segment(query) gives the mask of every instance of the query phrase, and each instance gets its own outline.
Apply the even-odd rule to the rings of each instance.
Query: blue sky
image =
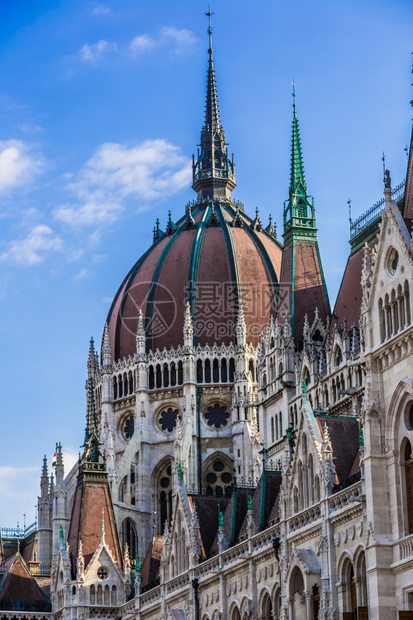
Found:
[[[175,220],[182,215],[185,203],[194,197],[190,184],[190,159],[198,144],[203,115],[207,62],[207,5],[193,0],[120,0],[96,1],[0,0],[0,339],[2,354],[2,447],[0,465],[0,526],[33,521],[43,454],[52,457],[56,440],[64,446],[66,463],[72,463],[83,440],[86,365],[89,337],[99,342],[109,305],[126,272],[151,243],[155,218],[165,224],[169,208]],[[236,162],[237,184],[234,197],[243,201],[249,215],[258,207],[265,225],[271,212],[281,232],[283,203],[288,194],[292,109],[291,82],[294,78],[308,190],[315,198],[320,247],[331,300],[335,299],[348,252],[348,198],[352,200],[354,219],[382,196],[382,151],[395,186],[404,178],[411,127],[411,39],[413,2],[400,0],[293,0],[284,3],[273,0],[227,0],[213,3],[213,38],[221,119]]]

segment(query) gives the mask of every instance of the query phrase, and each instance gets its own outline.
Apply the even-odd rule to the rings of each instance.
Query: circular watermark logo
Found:
[[[120,308],[120,319],[124,328],[133,335],[137,335],[136,334],[140,309],[144,314],[145,320],[144,325],[146,336],[160,336],[165,334],[170,330],[173,325],[177,315],[177,303],[176,299],[170,290],[161,283],[149,281],[146,281],[133,284],[123,296]]]

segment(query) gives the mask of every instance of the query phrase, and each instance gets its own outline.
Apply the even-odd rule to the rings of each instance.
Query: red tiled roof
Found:
[[[284,249],[281,272],[281,286],[287,286],[291,284],[291,305],[289,313],[294,315],[293,335],[296,342],[302,341],[305,315],[312,316],[316,307],[318,308],[320,319],[324,324],[330,313],[330,309],[318,253],[318,246],[316,242],[293,240],[291,244]]]
[[[334,309],[334,313],[337,317],[341,326],[346,319],[349,329],[354,325],[358,326],[359,322],[362,297],[361,280],[361,275],[363,263],[364,250],[362,246],[359,250],[349,256]]]
[[[243,524],[247,511],[247,507],[249,491],[246,489],[237,489],[232,495],[229,503],[224,512],[224,529],[226,537],[227,545],[234,544],[238,541],[240,530]],[[214,555],[218,553],[218,533],[217,531],[211,550],[211,555]],[[231,542],[231,533],[232,527],[233,511],[235,511],[235,525],[233,535],[233,539]]]
[[[279,472],[266,471],[266,481],[264,503],[263,527],[267,527],[271,518],[271,516],[279,494],[279,490],[281,483],[281,476]],[[262,475],[254,492],[253,499],[253,520],[257,532],[260,526],[261,494],[262,484]],[[247,523],[246,514],[238,537],[242,540],[245,539],[247,535]]]
[[[343,483],[350,475],[355,461],[355,458],[359,450],[359,425],[358,420],[354,418],[322,416],[318,415],[315,417],[321,436],[323,436],[324,428],[324,424],[326,424],[329,432],[333,453],[333,459],[339,483]]]
[[[204,496],[198,496],[194,495],[189,497],[196,509],[200,526],[200,533],[206,558],[210,557],[213,554],[212,549],[218,528],[218,503],[220,507],[220,511],[224,513],[224,520],[227,508],[230,502],[230,499],[226,497]]]
[[[32,576],[21,554],[18,551],[13,557],[7,572],[4,576],[0,585],[0,601],[4,603],[15,601],[21,601],[39,603],[48,603],[49,601]]]
[[[149,546],[141,568],[141,582],[142,588],[152,584],[159,578],[160,572],[160,564],[163,542],[163,536],[154,536]]]
[[[70,548],[72,561],[72,575],[76,575],[76,564],[79,541],[81,539],[83,548],[83,552],[86,568],[101,541],[101,526],[103,518],[105,531],[105,541],[110,550],[115,561],[120,568],[122,567],[122,557],[108,481],[106,472],[90,472],[86,470],[80,472],[74,499],[70,524],[68,540]]]
[[[353,465],[352,466],[348,475],[350,477],[360,472],[360,450],[358,450],[354,459]]]

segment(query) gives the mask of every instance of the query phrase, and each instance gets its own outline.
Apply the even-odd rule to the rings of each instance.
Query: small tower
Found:
[[[183,334],[184,340],[184,347],[192,347],[193,345],[194,332],[192,319],[190,302],[187,300],[185,307],[185,314]]]
[[[55,469],[56,485],[59,486],[63,483],[64,475],[64,469],[62,449],[61,443],[59,442],[56,446],[56,465]]]
[[[212,41],[211,12],[206,14],[209,19],[209,26],[208,30],[209,38],[209,64],[208,68],[206,101],[204,126],[201,131],[200,150],[198,148],[197,161],[193,155],[193,189],[197,192],[199,201],[204,197],[231,197],[231,193],[235,187],[235,169],[234,158],[229,159],[224,130],[220,121],[214,67]]]
[[[105,325],[103,338],[101,352],[101,361],[102,367],[110,367],[112,362],[112,351],[110,343],[109,330],[108,325],[106,321]]]
[[[285,286],[290,286],[288,308],[293,338],[295,342],[302,342],[305,314],[313,313],[314,307],[318,307],[320,317],[323,323],[330,314],[330,308],[317,240],[314,201],[308,194],[305,178],[298,119],[296,110],[295,91],[295,85],[293,91],[293,112],[292,135],[291,164],[289,198],[284,204],[284,247],[282,261],[280,282]],[[287,316],[286,307],[278,310],[283,316]]]
[[[49,479],[47,465],[47,461],[46,454],[43,459],[43,463],[42,470],[40,485],[41,491],[41,496],[42,498],[47,496],[48,495],[49,483]]]
[[[146,349],[146,341],[145,330],[144,319],[143,314],[141,309],[139,309],[138,322],[137,326],[136,339],[136,354],[139,356],[145,355]]]

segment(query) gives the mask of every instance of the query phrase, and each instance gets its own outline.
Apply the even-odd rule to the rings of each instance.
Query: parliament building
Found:
[[[351,224],[350,251],[335,306],[330,306],[317,237],[316,205],[307,188],[296,103],[293,93],[290,183],[283,209],[283,233],[231,197],[236,184],[234,155],[230,156],[219,112],[210,26],[205,114],[198,150],[192,164],[194,199],[187,203],[178,219],[155,225],[152,244],[125,276],[109,310],[100,345],[90,344],[87,366],[85,447],[74,469],[65,473],[60,442],[52,477],[44,458],[38,504],[38,527],[28,540],[0,547],[0,620],[86,620],[93,618],[132,620],[288,620],[413,619],[413,306],[409,288],[413,286],[413,157],[411,148],[405,181],[392,189],[389,171],[384,172],[384,198]]]

